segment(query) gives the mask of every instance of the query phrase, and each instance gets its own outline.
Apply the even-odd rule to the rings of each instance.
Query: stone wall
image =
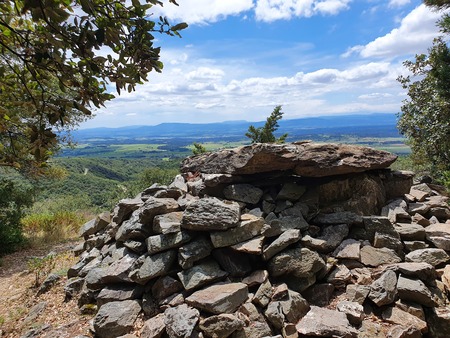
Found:
[[[334,337],[450,337],[450,312],[447,307],[450,288],[450,211],[447,198],[440,187],[427,184],[412,185],[412,173],[391,171],[385,168],[395,159],[391,154],[361,147],[299,143],[284,145],[257,145],[188,158],[182,165],[182,173],[168,186],[153,185],[133,199],[120,200],[112,213],[104,213],[84,225],[82,232],[85,242],[76,250],[81,260],[68,271],[70,279],[66,287],[67,298],[78,297],[82,312],[97,306],[98,311],[93,321],[93,329],[97,337],[118,337],[132,332],[141,337]],[[313,161],[318,170],[312,175]]]

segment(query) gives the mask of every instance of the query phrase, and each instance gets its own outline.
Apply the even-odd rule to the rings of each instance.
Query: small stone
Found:
[[[301,239],[301,231],[297,229],[291,229],[284,232],[277,238],[267,247],[263,250],[263,254],[262,256],[264,260],[268,260],[278,253],[286,248],[290,245],[297,242]]]
[[[422,281],[403,277],[401,275],[398,279],[397,285],[398,295],[400,299],[408,301],[413,301],[424,306],[433,307],[437,305],[436,301],[434,300],[431,292],[425,285]]]
[[[185,243],[190,241],[191,239],[190,235],[187,232],[181,231],[180,232],[163,234],[148,237],[145,241],[147,246],[148,252],[149,254],[153,254],[179,247]]]
[[[397,294],[396,285],[397,287],[397,278],[396,273],[388,269],[383,275],[372,283],[370,292],[368,296],[377,306],[381,306],[389,304],[394,302]]]
[[[161,313],[145,321],[144,325],[141,331],[141,338],[161,338],[165,332],[165,325],[164,323],[165,315]]]
[[[248,276],[241,281],[249,286],[249,287],[257,285],[261,285],[263,283],[268,279],[269,275],[267,271],[265,270],[257,270],[253,272]]]
[[[364,285],[348,284],[346,290],[346,299],[351,302],[355,302],[362,305],[368,296],[372,288],[368,285]]]
[[[233,249],[240,252],[256,255],[261,255],[263,246],[263,244],[265,237],[263,236],[258,236],[256,237],[251,239],[247,241],[236,244],[230,247]]]
[[[212,283],[221,279],[227,276],[227,272],[221,270],[218,264],[213,260],[210,260],[194,266],[188,269],[177,273],[178,277],[186,290],[191,290],[196,289],[203,285]]]
[[[185,304],[181,304],[181,305],[171,308],[166,309],[164,313],[164,324],[165,324],[167,333],[170,338],[192,338],[192,333],[199,319],[199,310],[192,308]]]
[[[199,325],[200,329],[210,337],[215,338],[221,338],[230,336],[234,331],[242,329],[245,323],[234,315],[230,314],[218,314],[220,315],[211,316],[202,320]]]
[[[426,322],[396,307],[389,307],[383,311],[382,316],[383,319],[391,323],[407,326],[412,326],[417,329],[421,331],[422,333],[426,333],[428,329]]]
[[[442,249],[432,248],[425,249],[421,249],[412,251],[405,256],[405,261],[410,262],[425,262],[430,264],[435,267],[448,262],[450,260],[450,256]]]
[[[346,314],[348,319],[350,323],[357,326],[361,324],[363,319],[364,319],[364,309],[362,305],[356,302],[345,301],[341,301],[336,306],[337,310]]]
[[[360,253],[361,264],[362,263],[367,266],[376,267],[383,264],[393,263],[397,263],[402,261],[400,257],[396,254],[394,250],[386,248],[375,248],[369,245],[365,245],[367,246],[362,247]]]
[[[273,289],[269,279],[268,279],[262,283],[259,287],[254,296],[252,299],[253,303],[261,308],[265,308],[269,303],[273,295]]]
[[[226,187],[223,191],[225,198],[232,200],[238,201],[254,205],[258,203],[263,195],[263,191],[261,189],[254,186],[250,184],[233,184]]]

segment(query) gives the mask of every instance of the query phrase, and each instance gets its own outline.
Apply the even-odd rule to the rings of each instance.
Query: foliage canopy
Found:
[[[137,84],[147,81],[147,74],[152,71],[161,72],[163,65],[160,60],[160,48],[154,45],[155,33],[180,36],[179,31],[187,27],[185,23],[171,25],[166,18],[160,17],[155,20],[149,14],[153,6],[162,6],[163,2],[156,0],[114,0],[5,0],[0,3],[0,165],[21,168],[35,168],[46,161],[59,146],[58,131],[69,130],[91,115],[92,108],[98,108],[115,96],[107,92],[107,83],[114,83],[117,92],[134,90]],[[176,5],[175,0],[167,0]]]
[[[278,121],[282,119],[283,114],[281,105],[277,105],[274,109],[269,117],[268,117],[264,126],[256,128],[252,125],[248,128],[248,132],[244,135],[251,139],[252,143],[284,143],[288,135],[287,133],[283,134],[278,138],[275,137],[274,132],[279,128]]]
[[[400,132],[406,136],[411,147],[416,163],[423,164],[441,176],[450,171],[450,50],[448,46],[448,36],[436,37],[427,54],[416,55],[415,61],[407,61],[403,64],[410,70],[413,76],[400,76],[399,80],[403,87],[408,90],[408,99],[403,102],[400,118],[398,124]],[[450,1],[444,1],[426,0],[425,3],[438,9],[450,7]],[[442,33],[450,33],[450,22],[446,14],[439,23]]]

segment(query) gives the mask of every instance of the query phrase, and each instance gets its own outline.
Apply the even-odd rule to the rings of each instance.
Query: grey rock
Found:
[[[153,254],[170,249],[179,247],[185,243],[189,242],[191,240],[191,236],[185,231],[179,231],[181,232],[157,235],[148,237],[145,241],[146,243],[148,252],[150,255]]]
[[[422,337],[422,333],[416,328],[412,326],[405,327],[403,326],[397,325],[392,328],[388,331],[387,336],[389,338],[420,338]]]
[[[222,269],[229,273],[230,277],[242,277],[248,275],[252,270],[252,262],[249,255],[236,251],[230,248],[220,248],[213,251],[213,255],[214,259],[218,262]]]
[[[228,275],[225,271],[221,270],[218,264],[213,260],[210,260],[194,266],[188,269],[177,273],[178,277],[186,290],[193,290],[199,288],[199,287],[222,279]]]
[[[342,259],[347,259],[360,260],[360,247],[361,245],[359,241],[349,238],[351,239],[346,239],[342,241],[332,254],[334,257]]]
[[[127,300],[123,301],[109,302],[100,307],[100,308],[94,319],[93,323],[96,335],[101,338],[117,337],[129,333],[133,327],[135,321],[141,309],[138,301],[134,300]]]
[[[140,254],[144,253],[147,249],[147,248],[144,242],[132,240],[126,240],[123,244],[125,247],[136,253]]]
[[[265,270],[257,270],[253,272],[248,276],[242,279],[242,282],[248,285],[249,286],[253,286],[260,285],[266,281],[268,279],[269,275],[267,271]]]
[[[355,302],[362,305],[368,296],[372,288],[368,285],[364,285],[350,284],[346,286],[346,299],[351,302]]]
[[[153,285],[151,289],[152,294],[155,299],[160,300],[166,298],[171,295],[175,293],[179,292],[183,290],[183,285],[177,280],[169,276],[164,276],[157,279]]]
[[[166,326],[166,332],[170,338],[191,338],[195,327],[199,319],[200,314],[198,310],[190,307],[185,304],[183,304],[176,307],[166,309],[164,313],[164,323]]]
[[[145,202],[143,206],[139,208],[139,222],[146,225],[152,226],[153,224],[154,217],[158,215],[163,214],[174,212],[179,210],[179,206],[176,200],[172,198],[163,198],[149,197]]]
[[[393,235],[398,237],[398,234],[395,229],[391,222],[387,217],[375,216],[369,216],[367,217],[363,217],[364,226],[369,240],[370,240],[372,243],[376,232],[380,233]]]
[[[392,266],[393,269],[397,270],[403,274],[407,276],[421,279],[423,281],[429,282],[433,282],[436,278],[436,271],[434,267],[428,263],[422,262],[402,262]],[[390,268],[392,267],[387,267]]]
[[[306,191],[306,187],[304,186],[299,185],[293,182],[289,182],[284,184],[279,192],[276,197],[276,200],[282,200],[297,201]]]
[[[420,225],[424,227],[425,227],[431,224],[429,220],[420,214],[418,213],[417,213],[412,216],[412,222]]]
[[[349,227],[345,224],[339,224],[325,227],[321,236],[317,238],[314,238],[308,235],[302,239],[302,244],[308,247],[317,251],[325,253],[332,251],[337,248],[340,243],[345,239],[349,232]]]
[[[59,275],[52,273],[50,273],[42,283],[39,288],[37,294],[37,296],[41,295],[49,291],[61,278]]]
[[[394,250],[398,255],[403,255],[403,245],[401,241],[397,236],[393,236],[389,234],[384,234],[376,232],[374,238],[373,242],[373,246],[376,248],[386,248]]]
[[[408,206],[408,211],[411,215],[418,214],[424,215],[430,210],[430,206],[428,204],[424,203],[409,203]]]
[[[240,252],[256,255],[261,255],[262,253],[263,244],[265,237],[263,236],[257,236],[247,241],[236,244],[230,247],[233,249]]]
[[[403,241],[404,247],[406,250],[406,252],[409,252],[422,249],[425,249],[429,247],[429,244],[424,242],[425,241]]]
[[[116,224],[120,224],[125,220],[126,220],[131,213],[136,210],[144,204],[144,203],[141,198],[136,198],[132,199],[123,199],[119,201],[119,202],[114,209],[112,216],[112,221]]]
[[[26,325],[36,321],[37,318],[44,312],[48,305],[48,302],[44,301],[42,301],[31,307],[31,308],[23,321],[23,324]]]
[[[437,305],[437,302],[433,298],[433,296],[431,292],[421,280],[417,280],[408,278],[401,276],[398,279],[397,285],[398,295],[400,299],[408,301],[413,301],[424,306],[433,307]]]
[[[263,191],[261,189],[254,186],[250,184],[231,184],[226,187],[223,191],[225,198],[254,205],[258,203],[263,195]]]
[[[402,199],[398,199],[393,201],[386,206],[382,208],[382,210],[381,215],[387,217],[390,221],[392,223],[398,222],[401,220],[408,220],[411,218],[407,210],[407,206],[406,202]]]
[[[263,235],[267,237],[279,236],[283,232],[292,229],[304,230],[308,229],[309,225],[301,215],[297,216],[285,216],[275,219],[271,220],[268,224],[269,226],[263,231]],[[267,217],[266,220],[267,223]]]
[[[65,299],[65,301],[72,299],[74,296],[80,292],[82,288],[84,283],[84,279],[82,278],[71,278],[73,279],[69,279],[64,287]]]
[[[409,314],[409,313],[402,310],[397,307],[389,307],[383,311],[382,316],[383,319],[391,323],[397,324],[405,326],[411,326],[419,330],[423,333],[426,333],[428,330],[427,323],[413,315]]]
[[[344,174],[388,167],[397,158],[393,154],[365,147],[331,144],[320,144],[302,141],[302,142],[281,144],[259,143],[233,149],[226,149],[212,153],[189,157],[182,162],[181,172],[201,172],[211,174],[229,174],[238,175],[291,170],[298,175],[308,177],[320,177]]]
[[[341,312],[313,306],[311,306],[311,310],[300,320],[296,326],[298,332],[303,335],[325,337],[339,337],[348,338],[357,336],[357,332],[350,324],[345,314]]]
[[[402,310],[407,312],[423,320],[426,320],[423,306],[415,302],[412,302],[399,299],[399,300],[396,301],[395,306]]]
[[[413,223],[397,223],[395,229],[399,234],[402,240],[419,241],[424,240],[425,238],[425,229],[421,225]]]
[[[276,255],[268,262],[268,270],[270,275],[275,277],[287,274],[291,274],[297,277],[310,277],[315,274],[320,270],[325,267],[325,263],[318,253],[305,248],[296,248],[287,250]]]
[[[145,321],[145,322],[141,330],[141,338],[161,338],[165,332],[165,322],[164,324],[165,314],[161,313],[157,315]]]
[[[374,281],[371,286],[370,292],[368,296],[377,306],[381,306],[393,303],[395,300],[397,293],[396,287],[397,285],[397,278],[396,273],[390,270],[385,271],[381,277]]]
[[[283,217],[288,216],[298,216],[307,217],[309,213],[309,207],[306,203],[300,202],[296,202],[293,206],[282,211],[280,215]]]
[[[138,209],[133,212],[130,218],[122,223],[118,229],[115,236],[116,241],[124,242],[124,241],[132,239],[135,240],[143,240],[150,234],[150,230],[148,226],[139,221],[141,209]]]
[[[155,216],[153,223],[153,231],[158,234],[162,234],[175,233],[181,231],[181,224],[183,213],[179,211]]]
[[[297,229],[291,229],[284,232],[277,238],[268,246],[263,250],[262,256],[265,261],[271,258],[276,254],[288,247],[290,245],[297,242],[301,239],[301,231]]]
[[[357,326],[361,324],[364,318],[364,309],[362,305],[356,302],[344,301],[339,301],[336,307],[338,311],[345,313],[350,323]]]
[[[170,270],[172,266],[176,259],[176,251],[172,250],[146,257],[141,267],[135,273],[131,272],[129,277],[136,282],[140,284],[146,284],[150,280],[160,276],[166,275]]]
[[[264,219],[262,218],[247,214],[246,219],[239,222],[237,226],[231,229],[224,231],[216,231],[210,232],[210,236],[212,244],[215,248],[226,247],[234,245],[248,240],[261,234],[261,231],[264,225]]]
[[[240,283],[227,283],[225,284],[216,284],[195,292],[186,299],[187,304],[213,314],[232,313],[248,299],[248,289],[246,284]]]
[[[253,303],[261,308],[265,308],[269,303],[273,295],[273,290],[272,285],[269,279],[268,279],[262,283],[257,290],[252,300]]]
[[[427,217],[436,217],[439,221],[444,222],[446,221],[444,220],[450,219],[450,208],[447,206],[443,207],[434,207],[430,208],[429,212],[427,213]]]
[[[433,248],[429,248],[425,249],[421,249],[412,251],[405,256],[405,262],[425,262],[435,267],[445,263],[449,262],[450,257],[443,249]]]
[[[346,265],[340,264],[335,267],[327,277],[326,280],[329,283],[334,284],[335,288],[340,289],[345,288],[347,284],[351,281],[352,276],[350,270],[345,266]]]
[[[238,225],[240,217],[240,208],[238,203],[227,201],[220,201],[219,199],[212,197],[207,197],[191,203],[184,210],[182,222],[182,228],[199,231],[224,230],[235,227]]]
[[[80,237],[84,237],[86,240],[88,236],[89,236],[94,234],[106,228],[106,226],[110,223],[111,219],[109,212],[104,212],[99,215],[95,218],[85,223],[82,227],[80,233]]]
[[[315,284],[309,288],[305,290],[302,294],[308,302],[312,305],[323,307],[329,305],[331,299],[335,288],[333,284],[329,283],[322,283],[320,284]]]
[[[217,315],[211,316],[202,320],[199,325],[200,329],[208,336],[214,338],[224,338],[230,336],[234,331],[242,329],[245,325],[243,321],[232,314],[221,314]]]
[[[427,322],[429,326],[430,336],[436,338],[446,338],[450,336],[450,310],[448,306],[444,307],[432,308],[425,309],[426,313]]]
[[[109,285],[101,289],[101,290],[97,297],[97,306],[101,307],[104,304],[114,301],[120,301],[137,299],[141,297],[144,291],[142,287],[138,286],[123,284],[125,285]]]
[[[379,266],[383,264],[396,263],[403,261],[396,253],[394,250],[386,248],[375,248],[369,245],[365,245],[367,246],[362,247],[360,251],[360,259],[363,264],[367,266],[375,267]]]
[[[188,269],[188,268],[192,267],[195,262],[209,256],[213,248],[212,244],[209,238],[205,237],[200,237],[188,243],[179,248],[178,253],[178,262],[180,266],[184,269]]]
[[[361,326],[358,331],[358,338],[386,338],[386,335],[381,325],[372,321],[372,320],[367,319],[362,322]]]
[[[326,225],[348,224],[349,225],[359,225],[363,224],[363,217],[350,211],[343,211],[341,212],[336,212],[327,214],[319,213],[313,220],[315,224]]]
[[[438,248],[446,251],[450,251],[450,225],[443,223],[437,223],[429,226],[424,229],[426,233],[426,238],[431,242]]]

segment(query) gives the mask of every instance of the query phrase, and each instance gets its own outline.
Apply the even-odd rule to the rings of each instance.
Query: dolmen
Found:
[[[119,201],[112,212],[105,212],[85,224],[81,231],[84,241],[75,251],[80,260],[68,272],[69,280],[65,288],[67,298],[77,297],[82,312],[95,311],[91,329],[96,337],[171,337],[255,338],[336,337],[450,337],[450,210],[445,190],[437,185],[413,182],[413,173],[388,169],[397,157],[387,152],[359,146],[335,144],[319,144],[307,141],[284,144],[256,144],[188,157],[181,163],[181,171],[168,186],[154,184],[135,197]]]

